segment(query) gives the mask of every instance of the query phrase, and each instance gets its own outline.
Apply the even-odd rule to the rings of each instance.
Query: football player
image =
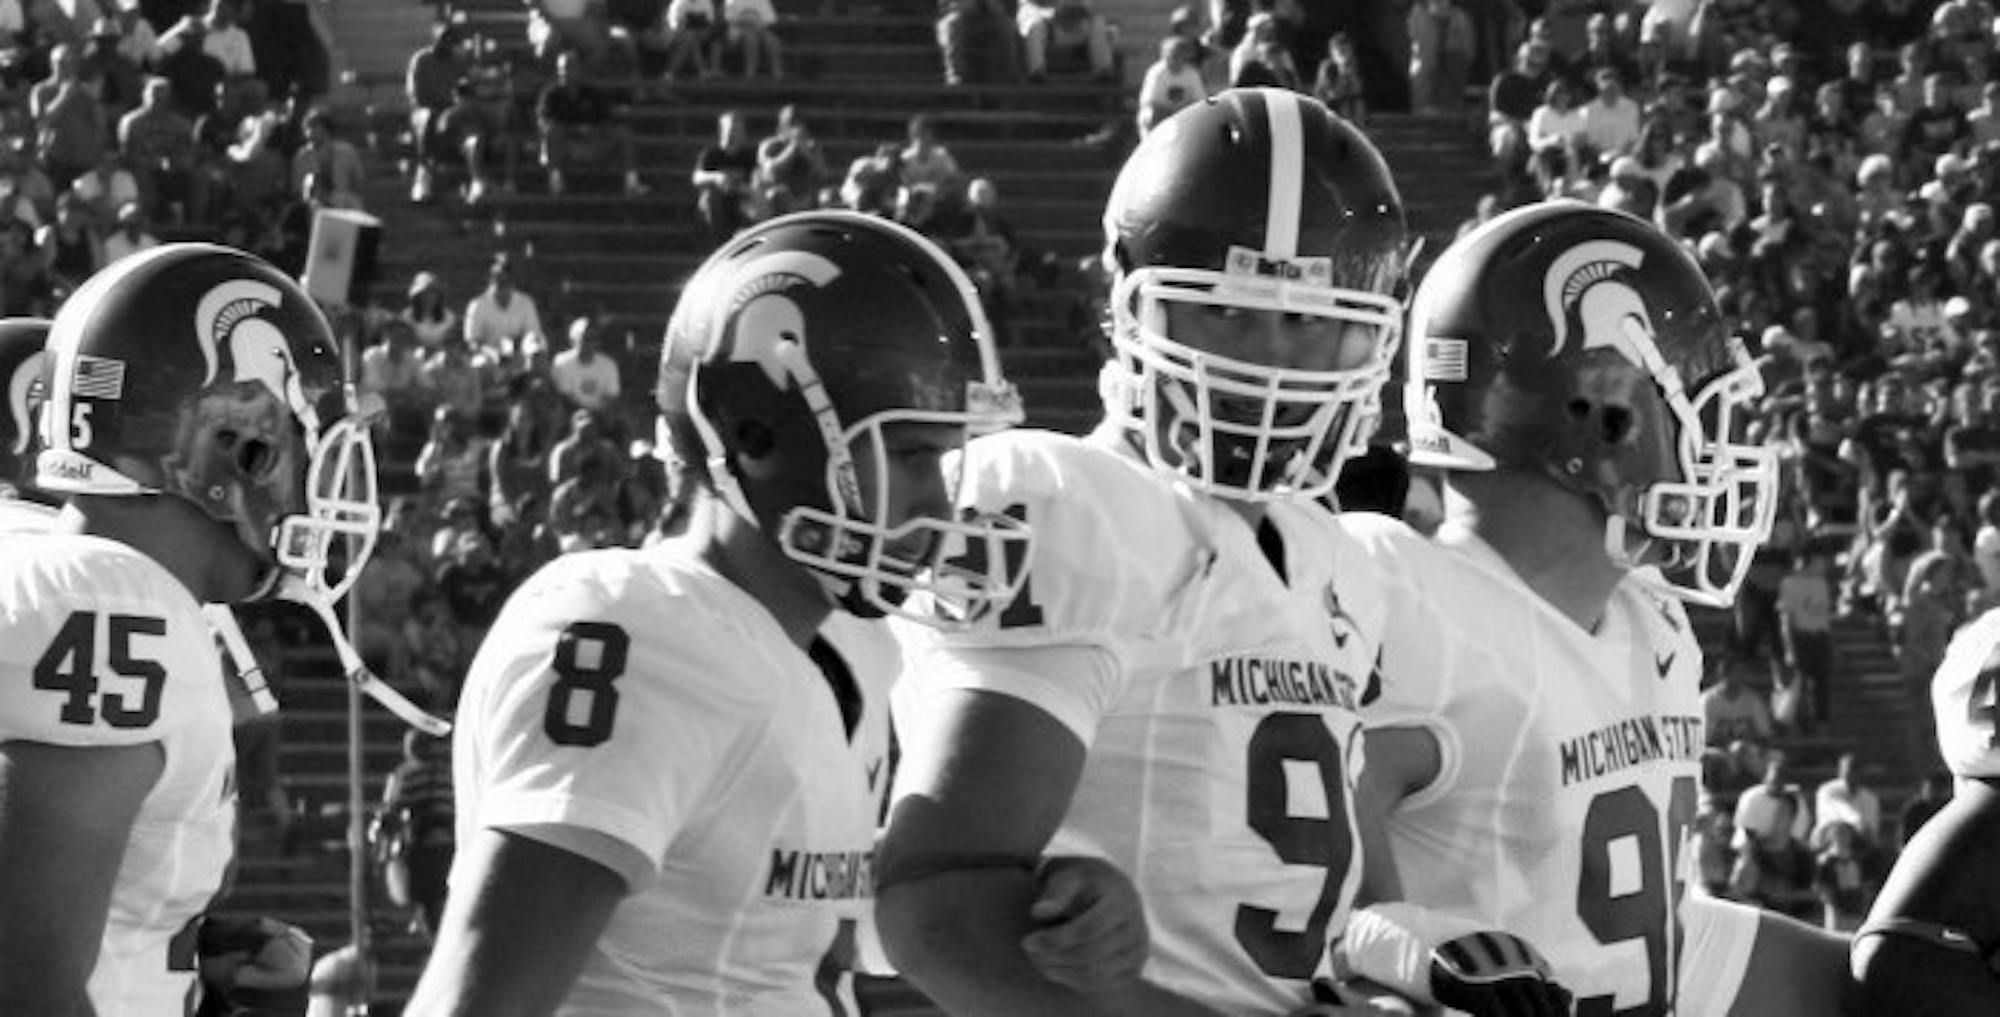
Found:
[[[1350,793],[1359,758],[1359,708],[1374,660],[1378,580],[1338,519],[1312,505],[1365,442],[1395,350],[1407,227],[1399,195],[1373,143],[1314,99],[1283,90],[1236,89],[1186,109],[1152,130],[1121,169],[1104,217],[1115,355],[1100,376],[1106,419],[1088,438],[1021,430],[976,439],[965,451],[963,505],[1024,520],[1035,532],[1025,587],[999,611],[956,611],[970,625],[944,632],[906,626],[907,672],[895,695],[902,760],[878,864],[877,911],[885,947],[902,973],[953,1015],[1091,1012],[1281,1014],[1308,1007],[1361,879]],[[1079,997],[1037,976],[1032,953],[1017,946],[1037,864],[1051,850],[1105,857],[1136,881],[1153,934],[1145,978],[1128,993]]]
[[[1932,693],[1939,748],[1957,783],[1952,799],[1905,845],[1853,942],[1851,961],[1857,988],[1851,1012],[1905,1014],[1918,1017],[2000,1012],[2000,889],[1993,880],[2000,867],[2000,729],[1996,729],[1996,689],[2000,684],[2000,610],[1988,612],[1956,633],[1933,680]]]
[[[357,571],[366,556],[374,478],[326,471],[325,462],[346,462],[367,433],[341,419],[341,359],[325,318],[297,284],[250,254],[205,244],[172,244],[133,256],[90,279],[64,305],[49,330],[46,404],[36,486],[65,497],[65,506],[46,531],[0,533],[0,969],[0,1013],[177,1014],[193,995],[203,933],[195,919],[218,889],[231,854],[234,823],[230,708],[219,661],[200,604],[255,600],[304,575],[324,576],[335,534],[363,538],[346,563]]]
[[[977,603],[1005,598],[1015,587],[1003,564],[1021,559],[1027,528],[1001,517],[958,518],[944,462],[970,432],[1008,426],[1020,413],[969,280],[936,246],[898,223],[828,210],[778,218],[749,229],[717,250],[689,283],[670,321],[658,382],[662,442],[693,505],[685,530],[644,551],[606,550],[569,555],[547,566],[512,596],[472,666],[461,701],[454,760],[460,845],[438,942],[406,1012],[413,1015],[622,1014],[820,1014],[856,1012],[844,981],[871,893],[873,844],[888,756],[887,682],[898,670],[896,644],[875,631],[910,593],[940,582]],[[947,545],[989,547],[995,568],[950,567],[940,559]]]
[[[1834,1014],[1845,952],[1840,941],[1775,915],[1684,893],[1683,839],[1696,810],[1702,748],[1701,655],[1681,602],[1726,606],[1772,522],[1777,490],[1776,453],[1745,435],[1762,384],[1756,366],[1730,338],[1696,262],[1646,221],[1571,201],[1532,205],[1501,216],[1454,243],[1428,272],[1410,306],[1405,402],[1413,464],[1442,471],[1448,518],[1433,543],[1396,529],[1371,530],[1370,552],[1393,582],[1362,783],[1362,828],[1393,854],[1404,900],[1359,912],[1341,951],[1356,972],[1404,990],[1440,941],[1472,925],[1518,932],[1542,950],[1583,1014]]]
[[[4,397],[4,412],[0,412],[0,530],[31,529],[44,527],[56,514],[33,484],[36,423],[43,399],[45,359],[44,348],[50,322],[39,318],[0,318],[0,397]]]

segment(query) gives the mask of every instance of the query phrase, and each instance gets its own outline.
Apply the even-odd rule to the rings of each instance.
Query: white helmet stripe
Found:
[[[1268,190],[1264,256],[1274,259],[1288,259],[1297,256],[1299,220],[1302,208],[1303,131],[1298,97],[1292,93],[1275,89],[1264,89],[1260,91],[1270,130],[1270,178]]]

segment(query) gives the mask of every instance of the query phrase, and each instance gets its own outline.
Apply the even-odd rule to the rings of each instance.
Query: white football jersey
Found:
[[[31,500],[13,497],[0,496],[0,532],[47,531],[58,514],[58,509]]]
[[[1369,723],[1428,727],[1442,752],[1439,777],[1405,803],[1390,824],[1392,847],[1408,900],[1526,937],[1549,959],[1559,980],[1577,996],[1579,1014],[1668,1014],[1675,997],[1684,835],[1696,811],[1703,735],[1700,695],[1701,653],[1680,602],[1639,572],[1617,586],[1596,633],[1583,630],[1536,595],[1488,545],[1460,527],[1448,524],[1433,543],[1406,531],[1383,530],[1368,544],[1395,585],[1380,661],[1380,697],[1370,706]]]
[[[571,1015],[787,1015],[855,1012],[847,979],[857,922],[870,908],[872,847],[889,740],[884,683],[895,674],[894,649],[850,619],[831,623],[855,682],[844,698],[761,604],[697,560],[681,544],[670,542],[644,551],[610,550],[567,555],[544,568],[511,597],[472,665],[460,706],[454,763],[461,842],[483,827],[507,830],[573,851],[618,871],[629,887],[560,1013]]]
[[[179,935],[217,893],[233,851],[235,813],[231,711],[209,627],[191,593],[155,562],[124,544],[93,537],[30,532],[0,532],[0,738],[76,747],[118,747],[157,743],[164,752],[164,771],[141,805],[116,880],[102,946],[88,986],[91,1003],[102,1017],[153,1017],[180,1013],[194,986],[192,942]]]
[[[1153,950],[1145,974],[1165,987],[1228,1013],[1285,1013],[1307,1000],[1309,979],[1324,972],[1328,943],[1344,930],[1360,870],[1350,793],[1359,759],[1358,709],[1375,657],[1379,581],[1334,517],[1313,506],[1272,504],[1268,517],[1282,538],[1285,575],[1280,576],[1251,526],[1226,504],[1176,485],[1127,455],[1103,432],[1085,440],[1045,432],[1015,431],[978,439],[967,448],[964,501],[1024,519],[1035,533],[1026,586],[1011,604],[970,631],[944,634],[902,625],[908,667],[896,693],[898,724],[925,725],[929,691],[947,688],[987,689],[1024,699],[1066,725],[1089,749],[1075,797],[1049,852],[1103,856],[1130,874],[1147,906]]]
[[[2000,609],[1994,609],[1966,624],[1955,634],[1932,681],[1932,696],[1940,754],[1950,771],[1959,778],[2000,778],[2000,699],[2000,629]]]

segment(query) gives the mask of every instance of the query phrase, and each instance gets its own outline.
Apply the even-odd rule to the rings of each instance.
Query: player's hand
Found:
[[[1477,1017],[1567,1017],[1571,1012],[1571,994],[1555,981],[1548,963],[1528,941],[1504,931],[1481,931],[1444,942],[1431,951],[1429,970],[1432,994],[1441,1004]]]
[[[1150,939],[1142,902],[1129,878],[1109,862],[1089,857],[1060,857],[1047,860],[1038,871],[1038,893],[1029,910],[1037,928],[1022,938],[1022,950],[1046,979],[1079,991],[1094,991],[1137,978],[1147,956]]]
[[[301,929],[267,917],[251,919],[211,918],[204,921],[199,940],[200,972],[207,994],[225,1001],[223,1013],[268,1016],[303,1014],[307,1000],[307,984],[311,969],[313,939]]]

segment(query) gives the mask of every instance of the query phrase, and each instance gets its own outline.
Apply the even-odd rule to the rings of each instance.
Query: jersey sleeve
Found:
[[[1931,684],[1940,755],[1952,773],[1961,777],[2000,777],[2000,689],[2000,610],[1989,611],[1962,629],[1952,640]]]
[[[1351,528],[1379,578],[1381,645],[1374,676],[1374,697],[1363,704],[1363,722],[1369,727],[1419,728],[1432,734],[1439,752],[1439,769],[1429,785],[1408,797],[1406,805],[1420,805],[1440,796],[1456,782],[1463,754],[1455,713],[1446,708],[1457,697],[1454,687],[1462,667],[1453,634],[1463,628],[1445,617],[1451,607],[1447,598],[1428,595],[1427,591],[1452,588],[1454,582],[1441,559],[1440,549],[1424,536],[1394,521],[1363,521],[1357,518]]]
[[[754,704],[730,684],[724,637],[695,610],[637,611],[612,588],[575,569],[552,569],[535,578],[504,609],[468,674],[466,699],[474,712],[462,719],[475,746],[472,826],[506,830],[571,851],[611,868],[636,890],[656,878],[665,849],[716,780],[734,744],[757,719]]]
[[[960,504],[1024,521],[1034,535],[1025,561],[1026,583],[1010,603],[961,629],[940,633],[912,625],[898,627],[906,648],[905,688],[898,688],[898,713],[925,691],[948,688],[992,690],[1022,699],[1047,712],[1087,743],[1099,718],[1118,694],[1133,648],[1173,631],[1179,592],[1199,576],[1200,557],[1174,536],[1183,528],[1175,508],[1140,467],[1102,448],[1054,433],[1006,432],[974,441],[967,449]]]
[[[155,564],[108,542],[22,533],[0,545],[0,667],[0,740],[23,740],[70,747],[120,747],[162,741],[171,716],[161,706],[169,683],[221,683],[220,662],[208,627],[191,597]]]

